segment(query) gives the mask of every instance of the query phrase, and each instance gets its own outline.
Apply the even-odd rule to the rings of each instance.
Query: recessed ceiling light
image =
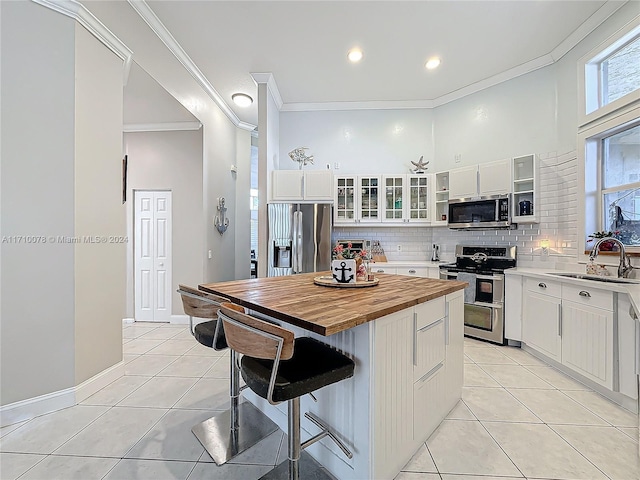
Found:
[[[350,61],[355,63],[360,61],[363,57],[363,53],[360,49],[356,48],[354,48],[348,52],[348,58]]]
[[[240,107],[245,108],[251,105],[253,101],[252,97],[246,94],[242,93],[236,93],[232,95],[232,99],[236,105]]]
[[[426,62],[425,67],[428,69],[433,69],[437,68],[440,64],[441,62],[440,58],[436,57],[432,57]]]

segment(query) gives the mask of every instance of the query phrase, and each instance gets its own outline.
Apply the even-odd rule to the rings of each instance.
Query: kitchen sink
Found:
[[[606,283],[627,284],[640,284],[640,280],[621,278],[602,276],[592,275],[577,273],[564,273],[546,272],[550,275],[558,276],[568,278],[572,278]]]

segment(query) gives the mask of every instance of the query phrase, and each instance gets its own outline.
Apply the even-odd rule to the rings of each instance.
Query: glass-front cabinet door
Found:
[[[406,175],[398,175],[394,176],[390,175],[385,175],[382,179],[384,185],[383,190],[384,197],[383,200],[383,209],[382,222],[393,223],[399,223],[404,222],[404,205],[403,198],[406,179]]]
[[[410,223],[424,223],[429,222],[429,199],[428,195],[429,187],[429,177],[426,175],[408,175],[408,213],[407,218]]]
[[[376,222],[380,222],[380,207],[379,203],[380,197],[380,192],[381,176],[360,176],[359,179],[359,186],[358,190],[359,196],[359,203],[360,209],[358,217],[360,222],[367,223]]]
[[[334,216],[334,223],[354,223],[356,220],[356,190],[357,176],[350,176],[348,177],[336,177],[335,182]]]

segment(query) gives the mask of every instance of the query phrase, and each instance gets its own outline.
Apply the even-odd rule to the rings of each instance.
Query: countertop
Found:
[[[620,284],[616,283],[600,282],[584,279],[578,279],[550,274],[550,272],[557,273],[585,273],[583,272],[555,270],[551,269],[529,268],[518,267],[505,270],[505,275],[515,275],[537,277],[544,277],[552,280],[579,285],[587,286],[594,288],[622,293],[626,293],[629,297],[631,303],[638,317],[640,318],[640,283],[634,284]]]
[[[331,275],[329,271],[287,276],[252,279],[213,283],[199,285],[200,290],[227,297],[235,303],[268,316],[322,335],[327,336],[349,329],[387,315],[463,289],[468,283],[398,275],[378,274],[379,282],[377,286],[362,288],[340,288],[320,286],[313,283],[314,276]]]

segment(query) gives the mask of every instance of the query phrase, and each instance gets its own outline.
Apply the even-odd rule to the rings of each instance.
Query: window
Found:
[[[636,19],[620,31],[614,37],[590,52],[580,60],[581,73],[579,77],[580,105],[580,125],[583,126],[628,105],[640,97],[640,37],[640,22]]]
[[[603,230],[620,232],[616,235],[625,245],[640,246],[640,123],[611,135],[605,136],[601,141],[601,182],[602,224]]]
[[[581,59],[578,81],[582,99],[580,125],[578,133],[578,159],[584,181],[584,207],[580,222],[585,250],[589,248],[589,235],[602,231],[618,232],[616,236],[626,245],[629,252],[640,253],[640,103],[640,26],[640,22],[636,19],[606,42]]]

